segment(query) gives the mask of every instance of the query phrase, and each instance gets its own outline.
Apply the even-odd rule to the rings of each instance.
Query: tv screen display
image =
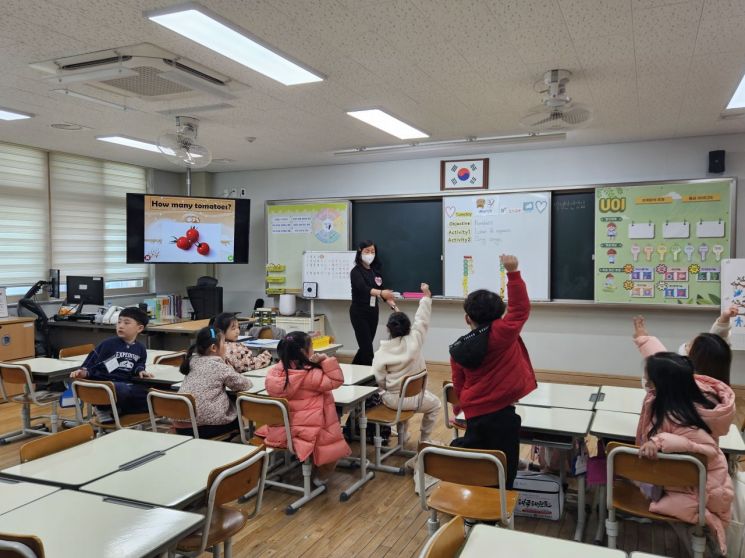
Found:
[[[147,194],[127,194],[127,263],[248,263],[249,226],[250,222],[250,199],[238,199],[151,195]]]

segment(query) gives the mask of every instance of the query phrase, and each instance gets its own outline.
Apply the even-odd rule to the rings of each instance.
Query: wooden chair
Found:
[[[704,532],[706,503],[706,456],[687,454],[672,454],[658,453],[658,460],[639,459],[639,447],[610,441],[606,448],[607,456],[607,510],[606,529],[608,537],[608,547],[615,549],[617,544],[618,526],[616,519],[616,510],[620,510],[628,514],[669,523],[686,523],[672,517],[649,512],[649,502],[636,485],[628,481],[635,481],[668,487],[687,488],[698,487],[698,521],[695,525],[692,535],[692,548],[694,558],[703,558],[706,545]]]
[[[34,427],[32,422],[43,419],[50,419],[51,434],[57,432],[59,418],[58,408],[60,393],[43,390],[36,390],[29,366],[24,364],[17,364],[5,362],[0,362],[0,384],[11,384],[23,387],[24,393],[9,397],[11,401],[21,404],[22,426],[20,430],[6,433],[0,436],[0,443],[6,443],[35,435],[49,435],[49,433]],[[32,416],[31,411],[31,405],[50,408],[50,414]]]
[[[403,410],[404,398],[418,397],[417,411],[421,406],[426,388],[427,376],[427,371],[423,370],[417,373],[405,377],[396,410],[391,409],[382,404],[366,411],[367,421],[375,425],[375,435],[374,439],[375,453],[375,461],[368,466],[372,469],[404,475],[405,471],[404,467],[395,467],[383,464],[383,461],[392,455],[397,454],[412,457],[417,453],[404,449],[404,444],[406,440],[407,422],[415,414],[417,410]],[[397,445],[383,453],[382,446],[381,426],[397,426]]]
[[[58,357],[60,359],[64,359],[64,358],[82,355],[86,355],[95,349],[94,344],[84,344],[75,346],[67,347],[60,349]]]
[[[24,444],[20,449],[20,457],[21,463],[23,463],[49,455],[81,444],[94,439],[95,435],[93,428],[90,424],[84,424],[79,426],[50,435]]]
[[[465,528],[463,516],[456,516],[444,525],[431,537],[427,541],[418,558],[455,558],[458,554],[458,552],[465,542]]]
[[[519,495],[517,491],[505,489],[506,457],[503,452],[495,450],[477,450],[427,444],[420,444],[417,469],[415,474],[419,474],[420,500],[422,509],[431,513],[427,523],[428,532],[431,536],[440,526],[437,514],[441,512],[450,515],[459,515],[473,520],[499,522],[510,529],[514,528],[514,511]],[[425,488],[425,474],[441,480],[427,495]]]
[[[151,388],[147,395],[148,413],[152,431],[157,433],[157,425],[158,419],[163,418],[190,423],[192,428],[193,437],[198,440],[199,437],[198,426],[196,418],[196,402],[195,398],[192,394],[183,392],[176,393],[172,391],[168,391]]]
[[[260,330],[258,338],[261,339],[273,339],[273,333],[271,329],[272,328],[264,328]]]
[[[180,351],[175,353],[171,354],[157,356],[154,360],[154,364],[158,364],[176,366],[180,366],[182,363],[186,355],[186,351]]]
[[[292,463],[292,458],[295,454],[292,442],[289,417],[289,405],[286,399],[263,396],[242,392],[237,399],[237,411],[241,436],[243,443],[250,443],[247,434],[249,423],[254,428],[262,425],[283,426],[285,430],[287,441],[287,446],[284,450],[284,466],[272,472],[272,476],[265,481],[268,486],[273,486],[301,493],[302,497],[288,505],[285,511],[287,515],[292,515],[305,504],[325,491],[327,486],[311,487],[311,480],[313,464],[310,455],[301,465],[303,480],[302,486],[281,482],[279,478],[296,467],[297,463]]]
[[[200,530],[188,535],[177,544],[177,551],[191,557],[199,556],[208,548],[213,548],[213,557],[219,557],[219,545],[223,544],[223,554],[225,558],[232,558],[232,537],[242,529],[250,519],[259,513],[261,507],[267,468],[267,453],[263,449],[244,458],[217,468],[210,472],[207,483],[208,496],[205,520]],[[254,490],[258,491],[254,511],[249,514],[244,510],[230,507],[225,505]]]
[[[451,416],[451,407],[458,406],[460,405],[458,398],[455,392],[453,383],[449,381],[443,381],[443,396],[444,418],[446,428],[453,430],[453,439],[454,439],[460,436],[460,430],[465,430],[465,421],[460,420],[455,416]]]
[[[90,380],[75,380],[72,384],[73,396],[80,402],[95,406],[110,406],[114,421],[110,423],[102,423],[95,416],[91,417],[88,422],[99,431],[117,430],[127,428],[138,428],[149,421],[149,413],[139,413],[119,415],[116,405],[116,390],[113,382]],[[76,404],[77,421],[84,422],[80,404]]]
[[[33,535],[22,535],[0,532],[0,558],[44,558],[45,554],[42,542],[39,538]]]

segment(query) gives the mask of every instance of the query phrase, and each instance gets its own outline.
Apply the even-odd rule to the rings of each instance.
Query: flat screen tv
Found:
[[[127,194],[127,263],[205,263],[248,264],[250,211],[250,199],[240,199],[170,196],[142,194]]]

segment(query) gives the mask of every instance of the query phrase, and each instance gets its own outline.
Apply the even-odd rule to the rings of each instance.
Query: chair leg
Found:
[[[375,452],[375,459],[374,463],[369,464],[367,468],[400,475],[405,475],[405,468],[386,465],[382,462],[388,457],[397,453],[401,453],[403,446],[402,442],[404,433],[399,429],[403,427],[401,423],[397,424],[398,432],[397,445],[384,453],[382,450],[382,438],[380,430],[381,427],[379,423],[375,423],[375,434],[374,438]],[[415,455],[412,451],[410,455]]]
[[[287,515],[292,515],[305,504],[326,490],[326,485],[319,486],[314,489],[311,486],[312,463],[309,459],[302,463],[303,483],[303,496],[289,505],[285,511]]]
[[[706,538],[703,532],[702,528],[697,526],[691,535],[693,558],[704,558],[704,554],[706,549]]]
[[[605,522],[607,537],[608,538],[607,547],[611,549],[617,549],[618,523],[616,519],[615,509],[611,509]]]
[[[428,536],[432,536],[440,527],[440,523],[438,518],[437,511],[431,508],[430,512],[430,516],[427,521],[427,526]]]
[[[212,547],[212,554],[213,558],[220,558],[220,545],[221,544],[217,543]]]
[[[233,539],[229,538],[225,540],[223,544],[224,548],[224,558],[232,558],[232,540]]]
[[[51,413],[50,417],[51,425],[51,432],[55,434],[58,430],[58,422],[59,418],[58,411],[58,404],[56,401],[51,404]]]

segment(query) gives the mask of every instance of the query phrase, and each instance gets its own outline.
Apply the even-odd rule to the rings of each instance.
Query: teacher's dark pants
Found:
[[[353,360],[353,364],[368,365],[372,364],[374,354],[373,347],[373,340],[375,336],[378,323],[379,311],[377,305],[374,307],[353,304],[350,307],[349,313],[351,322],[359,348]]]

